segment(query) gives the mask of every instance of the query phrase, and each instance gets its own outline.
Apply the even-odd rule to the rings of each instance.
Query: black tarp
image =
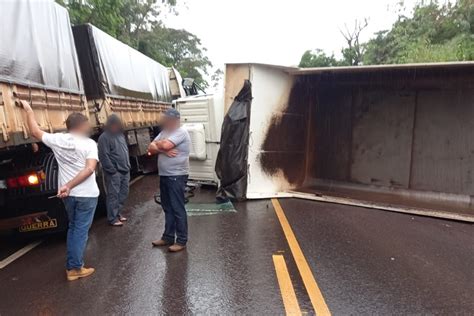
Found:
[[[217,200],[223,200],[229,199],[236,200],[242,200],[246,198],[248,169],[248,150],[249,138],[250,108],[252,99],[251,84],[249,80],[246,80],[243,87],[235,98],[226,115],[223,123],[219,150],[216,162],[215,170],[217,175],[220,180],[220,186],[217,193]]]
[[[160,101],[169,101],[171,97],[168,69],[164,66],[90,24],[73,26],[73,32],[87,98],[92,99],[102,98],[106,95],[113,95]]]
[[[0,81],[19,83],[27,85],[37,85],[47,88],[67,90],[82,93],[83,89],[81,76],[68,13],[66,9],[50,0],[39,1],[35,0],[25,0],[19,1],[5,0],[0,2],[1,23],[0,32]]]

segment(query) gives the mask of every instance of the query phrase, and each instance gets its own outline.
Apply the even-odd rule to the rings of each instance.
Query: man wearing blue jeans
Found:
[[[169,246],[169,252],[177,252],[185,249],[188,238],[187,216],[185,208],[185,188],[189,171],[189,157],[191,141],[188,132],[182,127],[180,127],[180,113],[174,109],[169,109],[164,113],[163,130],[154,140],[149,147],[149,153],[154,154],[158,154],[158,169],[160,177],[160,192],[161,202],[165,216],[165,229],[161,239],[151,243],[155,246]]]
[[[67,253],[66,272],[67,280],[72,281],[90,275],[96,270],[84,267],[83,255],[88,239],[88,232],[92,222],[97,204],[99,192],[95,177],[95,170],[98,160],[98,151],[96,143],[88,137],[90,131],[90,127],[87,117],[79,113],[71,113],[66,120],[67,133],[46,133],[40,129],[35,119],[33,110],[28,102],[21,101],[22,106],[26,113],[29,130],[32,136],[40,140],[53,151],[59,167],[57,196],[63,199],[67,214],[69,223],[67,237]]]

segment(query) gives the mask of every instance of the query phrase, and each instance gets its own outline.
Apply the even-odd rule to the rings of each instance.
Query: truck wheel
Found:
[[[58,187],[58,175],[59,169],[58,164],[52,152],[48,152],[40,155],[39,162],[37,165],[41,165],[46,175],[45,184],[45,191],[49,193],[47,193],[46,198],[57,193]],[[68,226],[68,220],[66,211],[64,205],[61,200],[57,199],[53,199],[51,205],[51,209],[48,210],[48,216],[57,219],[58,224],[57,229],[52,232],[66,231]]]

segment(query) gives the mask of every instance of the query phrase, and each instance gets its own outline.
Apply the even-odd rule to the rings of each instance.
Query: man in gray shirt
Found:
[[[161,202],[165,215],[165,229],[161,239],[151,243],[155,246],[171,246],[167,249],[172,252],[177,252],[185,249],[187,241],[187,216],[185,208],[185,188],[189,171],[189,157],[191,142],[188,132],[182,127],[180,127],[180,113],[174,109],[168,109],[164,114],[163,127],[162,131],[149,146],[148,150],[150,154],[158,154],[158,169],[160,177],[160,192]]]
[[[107,216],[109,224],[116,227],[123,226],[123,222],[127,220],[121,213],[124,204],[128,196],[129,190],[130,170],[130,166],[128,146],[124,135],[122,123],[119,117],[115,114],[111,114],[108,118],[106,123],[104,132],[100,136],[98,140],[98,146],[99,156],[104,174],[106,190],[106,198]]]

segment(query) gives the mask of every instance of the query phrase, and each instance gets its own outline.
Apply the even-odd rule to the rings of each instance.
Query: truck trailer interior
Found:
[[[289,92],[287,98],[277,102],[280,109],[274,112],[267,120],[268,125],[256,159],[265,174],[284,184],[278,189],[294,194],[298,197],[328,197],[333,200],[357,201],[388,209],[423,210],[448,218],[473,220],[474,214],[472,197],[474,190],[474,89],[474,63],[446,63],[439,64],[337,68],[295,69],[279,70],[280,76],[288,81]],[[255,90],[259,88],[257,81],[252,92],[257,95],[252,106],[253,112],[258,94]]]

